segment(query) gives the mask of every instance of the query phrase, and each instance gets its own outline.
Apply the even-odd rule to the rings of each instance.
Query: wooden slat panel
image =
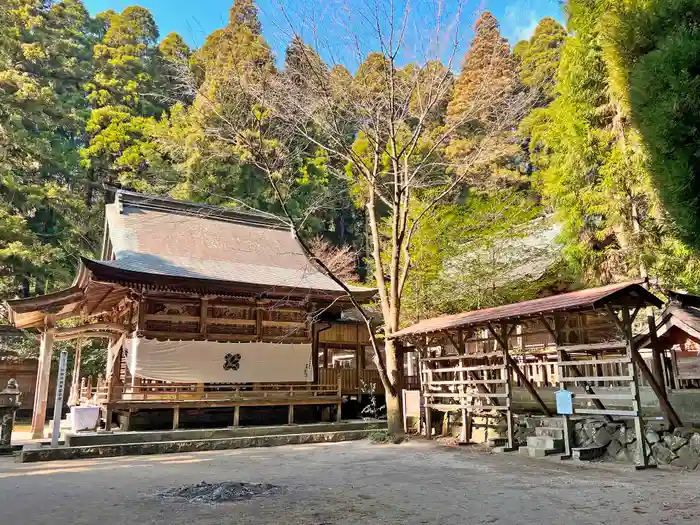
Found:
[[[562,361],[557,364],[560,366],[571,366],[594,365],[623,364],[627,364],[631,362],[631,359],[628,357],[620,357],[622,358],[617,358],[594,360],[566,361]]]
[[[605,393],[597,393],[595,394],[574,394],[574,399],[577,400],[608,399],[611,400],[634,400],[635,396],[630,393],[623,394]]]
[[[586,409],[574,409],[574,414],[591,415],[606,415],[622,417],[637,417],[637,411],[612,410]]]
[[[604,376],[570,377],[563,377],[559,378],[559,382],[582,382],[605,381],[630,381],[634,378],[630,375],[624,376]]]

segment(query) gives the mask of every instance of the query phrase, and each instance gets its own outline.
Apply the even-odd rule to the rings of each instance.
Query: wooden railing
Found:
[[[276,401],[284,401],[283,405],[294,400],[319,398],[319,401],[331,398],[336,399],[341,396],[339,384],[321,384],[295,383],[269,384],[264,383],[242,385],[238,384],[165,383],[136,385],[132,386],[114,385],[110,393],[107,383],[103,381],[96,386],[83,385],[81,389],[81,403],[102,405],[107,403],[157,401],[170,402],[203,401],[260,402],[264,404],[270,404]]]
[[[369,369],[359,370],[346,368],[328,369],[320,368],[318,384],[304,383],[252,383],[248,384],[168,383],[144,380],[137,386],[114,384],[110,393],[108,381],[100,377],[95,381],[91,378],[83,378],[80,383],[80,404],[104,405],[108,403],[158,401],[168,402],[189,401],[213,401],[250,402],[258,400],[267,404],[277,400],[292,400],[306,398],[324,400],[331,397],[335,399],[342,395],[351,395],[375,393],[381,394],[383,390],[378,371]],[[419,376],[404,377],[404,389],[419,389]]]

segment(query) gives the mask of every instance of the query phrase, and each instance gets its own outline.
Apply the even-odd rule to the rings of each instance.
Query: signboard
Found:
[[[561,415],[573,415],[573,393],[567,390],[563,389],[556,392],[555,396],[556,400],[557,413]]]
[[[56,448],[58,445],[60,434],[60,426],[62,414],[63,400],[65,387],[67,363],[67,351],[63,350],[60,355],[58,374],[55,399],[53,422],[51,446]]]

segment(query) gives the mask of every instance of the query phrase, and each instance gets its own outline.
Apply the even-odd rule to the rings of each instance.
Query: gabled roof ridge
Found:
[[[270,214],[253,210],[245,210],[175,199],[171,197],[154,195],[114,188],[115,196],[115,203],[123,207],[129,207],[185,215],[218,221],[231,222],[290,231],[290,226],[280,217]]]

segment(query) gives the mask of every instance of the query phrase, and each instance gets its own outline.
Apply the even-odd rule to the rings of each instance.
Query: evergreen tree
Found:
[[[644,144],[630,121],[628,110],[615,68],[617,60],[607,43],[609,4],[592,0],[570,0],[568,7],[568,28],[571,34],[563,46],[556,89],[560,96],[547,108],[535,110],[524,122],[523,129],[533,137],[529,147],[538,168],[538,181],[546,203],[553,207],[564,229],[561,238],[566,259],[575,273],[588,283],[608,282],[644,276],[657,277],[667,285],[681,285],[691,289],[697,287],[697,260],[679,245],[666,221],[649,174]],[[668,274],[668,268],[686,267],[682,274]]]
[[[490,12],[485,11],[480,17],[475,26],[475,34],[464,60],[461,71],[455,82],[453,95],[447,109],[449,120],[459,122],[462,114],[473,113],[472,108],[478,108],[479,118],[485,120],[498,118],[500,102],[505,101],[518,88],[517,73],[517,62],[511,53],[507,40],[500,33],[498,21]]]
[[[157,149],[152,141],[151,132],[156,122],[156,117],[162,114],[173,99],[159,84],[167,84],[166,79],[157,77],[163,68],[162,60],[157,44],[158,30],[150,11],[138,6],[132,6],[119,13],[107,12],[99,17],[105,27],[103,39],[94,46],[94,74],[91,82],[86,84],[87,96],[92,110],[86,129],[90,142],[80,151],[84,167],[88,170],[90,183],[85,200],[87,205],[93,204],[93,188],[103,182],[114,184],[118,183],[143,191],[155,191],[154,177],[161,176],[153,171],[154,165],[160,166]]]
[[[566,38],[566,29],[554,19],[546,17],[539,22],[532,37],[527,41],[520,41],[513,50],[514,54],[520,61],[520,80],[527,87],[541,92],[541,97],[537,102],[541,105],[546,104],[555,98],[556,94],[555,88],[556,76],[560,58],[561,48]]]
[[[84,97],[78,96],[82,85],[90,71],[84,61],[90,55],[89,48],[91,39],[89,18],[80,1],[68,0],[53,4],[32,0],[13,0],[0,5],[0,152],[0,286],[5,294],[43,293],[49,287],[60,286],[69,280],[75,254],[86,249],[83,237],[88,229],[79,202],[72,196],[81,183],[76,148],[81,138],[83,121]]]
[[[610,2],[606,24],[614,58],[618,59],[614,64],[620,91],[628,94],[632,117],[641,132],[650,155],[651,169],[662,200],[683,238],[696,249],[700,249],[700,162],[698,155],[700,142],[700,4],[693,0],[631,0],[627,2]]]

